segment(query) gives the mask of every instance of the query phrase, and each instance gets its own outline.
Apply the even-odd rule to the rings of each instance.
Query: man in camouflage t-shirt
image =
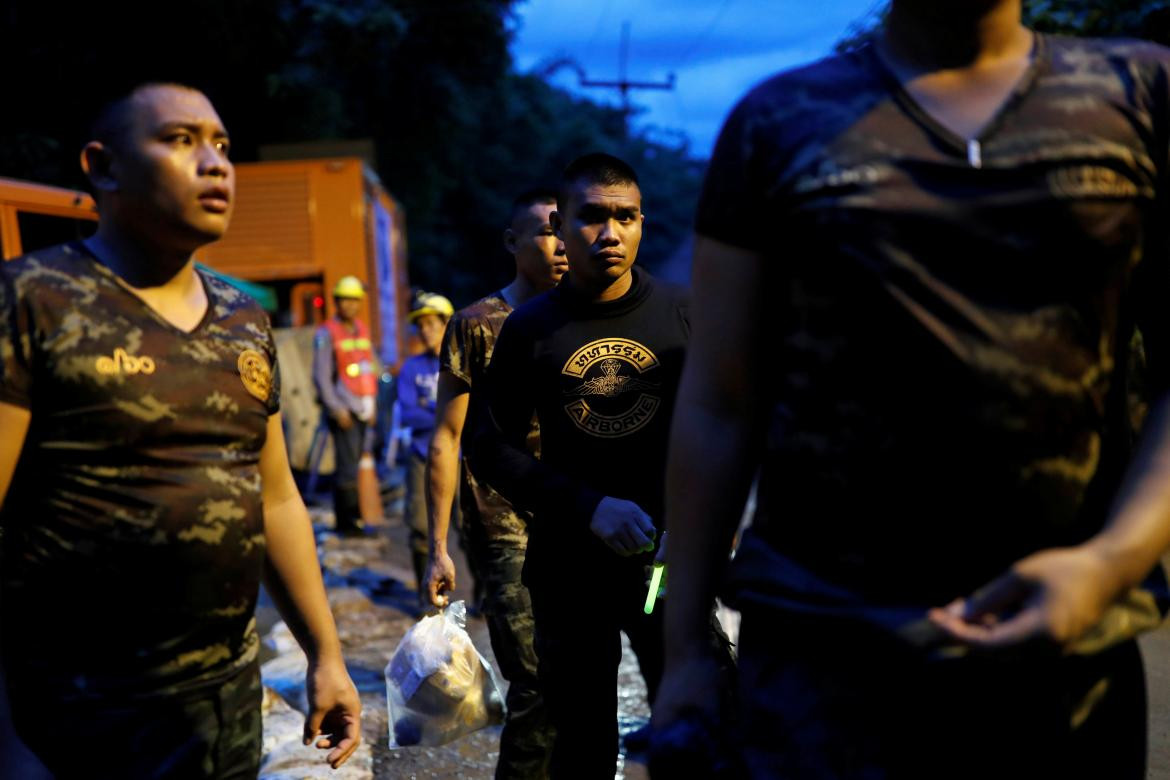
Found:
[[[467,555],[476,577],[484,589],[484,609],[495,655],[510,685],[507,699],[508,719],[502,732],[497,778],[546,778],[552,733],[538,684],[530,597],[520,578],[527,542],[527,522],[495,490],[474,478],[466,457],[459,457],[459,443],[470,404],[476,403],[499,331],[512,309],[555,285],[567,268],[563,245],[553,233],[548,214],[555,209],[556,195],[552,190],[529,190],[514,199],[510,224],[504,235],[505,248],[515,257],[516,276],[511,284],[457,312],[448,325],[440,356],[439,392],[434,433],[428,459],[429,561],[425,581],[430,603],[441,607],[454,587],[456,574],[446,546],[456,467],[459,471],[459,492]],[[530,450],[539,451],[539,432],[535,424],[529,434]]]
[[[276,351],[266,315],[252,299],[194,265],[193,251],[224,234],[234,191],[227,135],[207,97],[186,87],[150,83],[113,102],[101,114],[81,157],[100,204],[99,232],[89,239],[30,253],[0,267],[0,499],[2,506],[3,663],[16,730],[54,774],[64,777],[256,777],[260,755],[260,692],[254,612],[261,577],[308,655],[310,708],[304,736],[332,749],[328,761],[343,764],[358,743],[360,702],[345,669],[318,567],[308,516],[289,472],[281,425]]]
[[[681,746],[670,741],[697,721],[716,721],[713,665],[701,640],[702,606],[716,587],[752,475],[759,469],[757,511],[730,570],[729,595],[743,611],[740,658],[744,752],[750,777],[1023,776],[1143,777],[1145,719],[1141,664],[1132,635],[1157,623],[1160,576],[1144,583],[1170,539],[1170,484],[1165,396],[1170,387],[1166,205],[1170,191],[1170,54],[1150,44],[1049,38],[1021,25],[1019,2],[896,0],[876,42],[769,79],[750,93],[727,119],[708,172],[696,223],[694,338],[674,425],[669,495],[671,590],[667,608],[668,670],[654,711],[662,757]],[[1135,324],[1143,334],[1153,406],[1141,455],[1131,462],[1126,374]]]

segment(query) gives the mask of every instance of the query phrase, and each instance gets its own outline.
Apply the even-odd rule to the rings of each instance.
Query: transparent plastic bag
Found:
[[[390,749],[419,745],[432,746],[444,744],[481,728],[504,722],[504,703],[498,682],[488,662],[475,648],[466,630],[466,607],[464,601],[456,601],[438,614],[424,618],[412,627],[403,638],[385,670],[389,724],[389,745]]]

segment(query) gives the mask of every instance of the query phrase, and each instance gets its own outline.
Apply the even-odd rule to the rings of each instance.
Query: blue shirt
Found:
[[[435,426],[435,418],[439,364],[439,357],[428,352],[408,358],[403,364],[399,375],[397,396],[400,409],[400,425],[411,429],[411,452],[422,459],[427,456],[430,438]]]

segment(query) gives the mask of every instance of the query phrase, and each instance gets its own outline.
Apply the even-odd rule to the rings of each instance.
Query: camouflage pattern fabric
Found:
[[[448,324],[440,352],[440,366],[472,388],[482,387],[500,329],[512,309],[498,291],[483,298],[456,313]],[[489,486],[476,479],[466,457],[461,457],[461,506],[464,516],[483,526],[487,538],[501,544],[509,544],[523,548],[527,541],[527,523],[502,496]],[[539,456],[539,429],[534,420],[528,436],[528,450]]]
[[[461,456],[460,508],[467,556],[477,581],[483,591],[483,607],[495,655],[509,686],[507,697],[508,719],[502,732],[496,778],[535,779],[547,777],[554,733],[539,686],[531,598],[521,579],[528,537],[526,520],[496,491],[476,479],[466,458]],[[494,293],[457,312],[448,325],[440,353],[440,366],[474,389],[482,386],[500,328],[512,309],[499,293]],[[528,438],[529,450],[539,454],[539,430],[534,422]]]
[[[748,612],[743,615],[740,638],[740,738],[747,767],[737,778],[831,778],[843,780],[945,777],[949,780],[982,780],[988,777],[1145,779],[1147,729],[1143,666],[1135,641],[1125,642],[1095,656],[1022,655],[1007,661],[992,656],[924,661],[920,655],[877,634],[819,620],[812,624],[793,616]],[[994,748],[969,752],[962,761],[954,761],[955,734]],[[863,647],[865,662],[857,662]]]
[[[548,777],[550,757],[555,735],[539,684],[532,604],[528,590],[520,581],[526,551],[509,545],[492,544],[472,534],[467,552],[471,565],[479,574],[484,593],[483,606],[493,650],[503,675],[509,682],[506,700],[508,715],[500,741],[500,754],[495,777],[533,780]]]
[[[144,780],[148,778],[226,780],[255,780],[260,769],[262,732],[261,683],[258,664],[253,662],[215,688],[163,698],[130,701],[114,699],[45,707],[35,684],[29,690],[16,686],[12,692],[17,732],[53,774],[62,780]]]
[[[753,533],[815,575],[873,604],[940,605],[983,584],[1013,562],[1040,548],[1076,544],[1100,529],[1130,454],[1129,351],[1135,324],[1145,337],[1147,387],[1155,398],[1170,388],[1165,293],[1170,287],[1165,211],[1170,140],[1170,52],[1150,44],[1069,39],[1039,35],[1031,68],[1001,111],[976,140],[960,138],[932,118],[902,89],[870,46],[781,74],[757,87],[734,109],[717,144],[697,213],[698,233],[763,256],[769,297],[765,360],[772,408]]]
[[[0,266],[0,401],[30,409],[32,421],[3,516],[3,641],[8,677],[36,679],[41,695],[64,701],[169,695],[213,686],[237,673],[256,657],[258,645],[253,616],[265,552],[258,463],[269,416],[278,411],[280,391],[275,349],[266,315],[251,298],[213,277],[199,273],[210,303],[205,317],[189,334],[176,329],[126,288],[78,242],[44,250]]]

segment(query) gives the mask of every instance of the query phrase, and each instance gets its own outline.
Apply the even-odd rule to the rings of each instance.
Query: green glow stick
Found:
[[[653,565],[651,580],[644,606],[644,613],[648,615],[652,614],[655,602],[658,595],[663,574],[666,564],[656,561]]]

